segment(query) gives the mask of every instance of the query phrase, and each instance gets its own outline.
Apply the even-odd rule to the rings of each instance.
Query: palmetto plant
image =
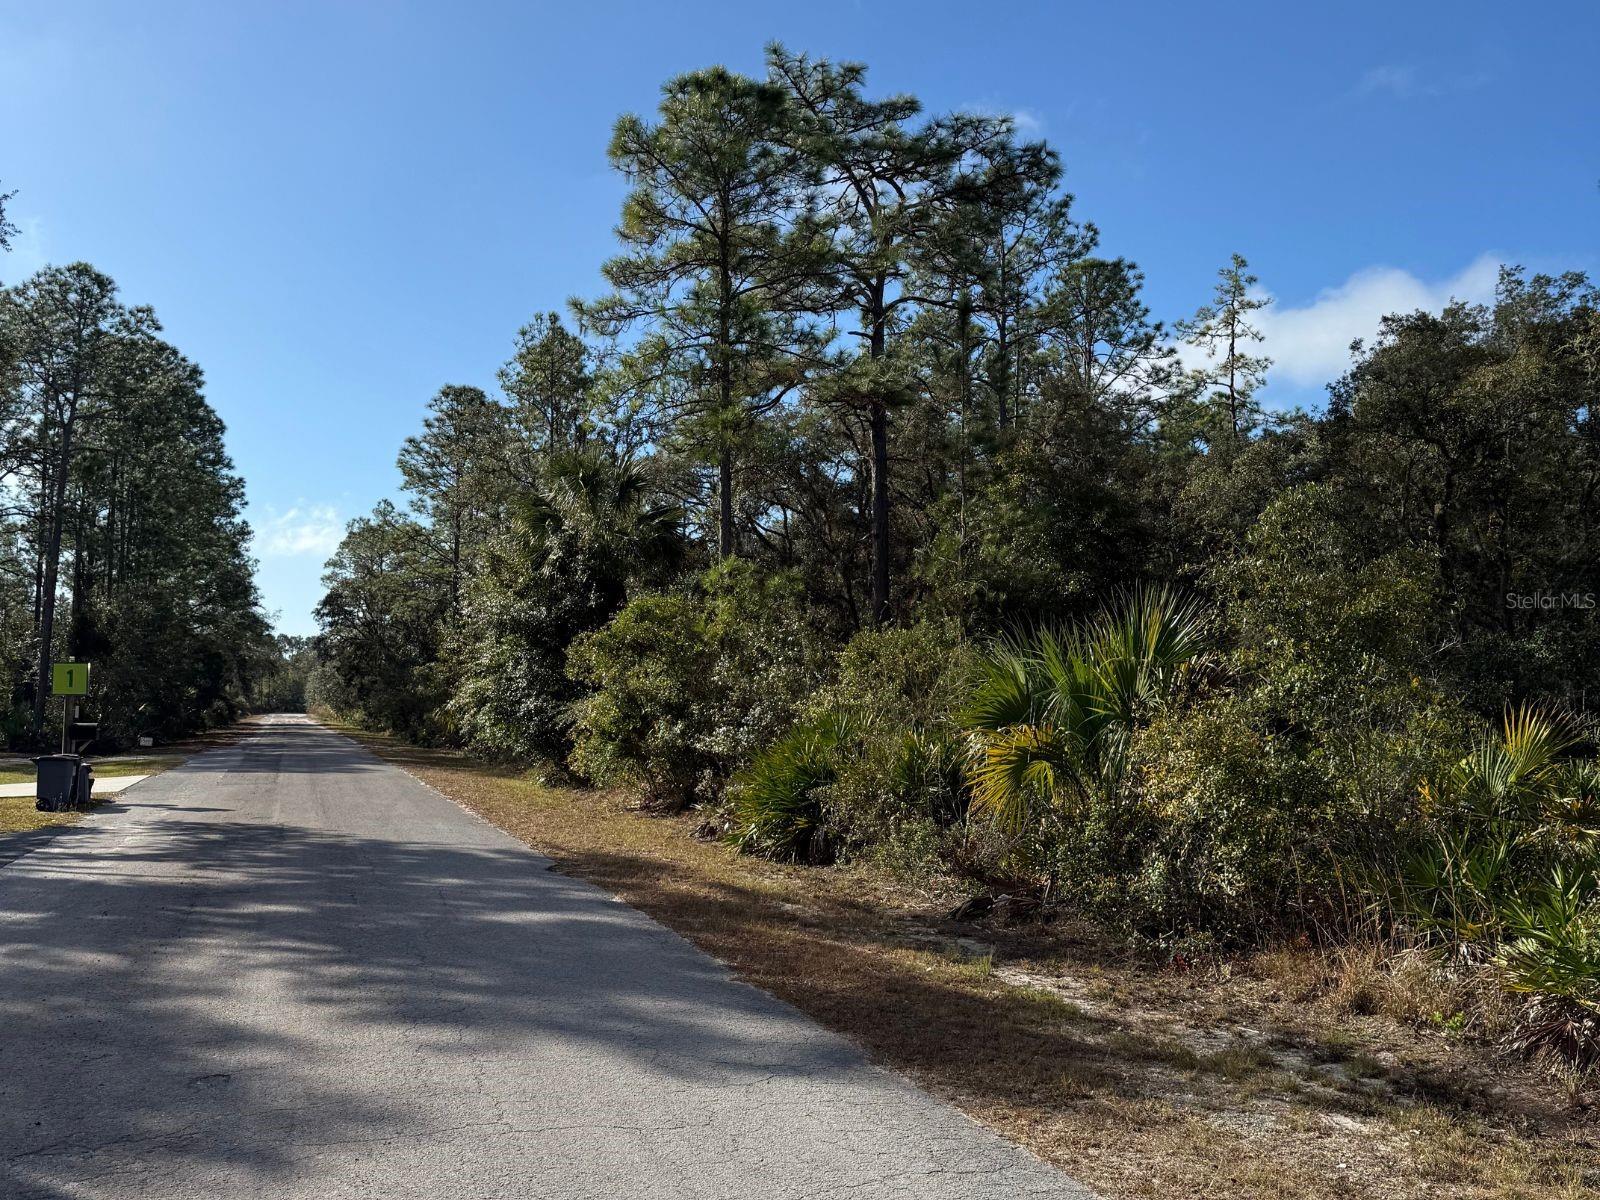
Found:
[[[735,780],[733,823],[727,840],[743,852],[821,863],[830,857],[820,791],[837,779],[837,755],[841,746],[849,742],[857,732],[855,724],[847,715],[830,713],[800,725],[761,753]]]
[[[1435,820],[1435,834],[1402,864],[1401,906],[1424,933],[1467,956],[1494,961],[1507,988],[1530,998],[1511,1044],[1515,1049],[1585,1075],[1600,1064],[1600,897],[1595,878],[1600,830],[1600,773],[1593,759],[1572,757],[1579,740],[1566,720],[1526,705],[1507,714],[1500,732],[1482,739],[1436,788],[1422,788]]]
[[[1528,705],[1507,713],[1501,731],[1481,739],[1437,787],[1424,783],[1422,795],[1434,818],[1436,833],[1401,864],[1405,906],[1426,932],[1462,944],[1493,941],[1501,936],[1509,904],[1521,891],[1569,858],[1592,860],[1600,833],[1600,771],[1593,760],[1571,756],[1579,741],[1567,720]]]
[[[1083,806],[1119,798],[1127,768],[1131,735],[1138,725],[1172,701],[1187,668],[1206,647],[1207,621],[1202,605],[1165,589],[1135,589],[1096,620],[1062,630],[1045,629],[997,642],[982,660],[983,677],[962,719],[972,744],[971,778],[974,807],[1019,830],[1044,806]]]
[[[1534,1057],[1544,1058],[1585,1074],[1600,1066],[1600,901],[1593,870],[1569,870],[1557,867],[1548,884],[1510,902],[1506,910],[1507,940],[1495,958],[1509,988],[1532,998],[1513,1039],[1512,1048]]]
[[[1579,740],[1568,721],[1527,704],[1506,714],[1500,735],[1483,738],[1449,775],[1442,800],[1456,804],[1472,820],[1540,826],[1551,823],[1572,827],[1567,832],[1594,831],[1597,816],[1596,789],[1600,776],[1592,760],[1570,757]]]
[[[591,556],[600,556],[636,571],[673,560],[681,551],[679,532],[683,514],[675,506],[657,501],[647,468],[637,460],[617,460],[600,448],[569,451],[549,459],[538,487],[518,498],[519,520],[527,536],[543,553],[558,552],[568,543],[584,546]]]

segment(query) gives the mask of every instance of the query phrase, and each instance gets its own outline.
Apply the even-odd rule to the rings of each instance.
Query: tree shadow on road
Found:
[[[541,1062],[571,1080],[574,1060],[593,1060],[599,1096],[612,1089],[626,1104],[628,1064],[685,1092],[687,1106],[731,1084],[789,1074],[817,1076],[859,1067],[854,1051],[726,973],[679,938],[484,827],[482,846],[395,841],[279,825],[222,820],[198,808],[177,810],[141,826],[82,827],[0,873],[0,1147],[20,1195],[43,1196],[93,1180],[112,1195],[111,1173],[163,1171],[202,1164],[241,1189],[292,1172],[305,1149],[379,1136],[436,1136],[451,1093],[481,1087],[485,1063],[502,1074],[492,1091],[558,1110],[572,1097],[541,1098]],[[461,1121],[510,1119],[490,1102]]]

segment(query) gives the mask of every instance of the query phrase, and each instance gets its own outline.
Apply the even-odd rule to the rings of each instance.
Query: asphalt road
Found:
[[[785,1005],[746,985],[672,933],[593,887],[548,870],[547,860],[345,739],[298,717],[276,717],[246,740],[143,783],[87,821],[0,868],[0,1197],[277,1198],[695,1200],[1086,1197],[1079,1185],[887,1072]]]

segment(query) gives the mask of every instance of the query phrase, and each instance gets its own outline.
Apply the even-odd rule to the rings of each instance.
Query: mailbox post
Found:
[[[79,662],[52,664],[52,694],[61,698],[63,704],[61,753],[57,755],[46,755],[34,760],[37,768],[36,807],[42,811],[60,811],[64,809],[89,807],[93,770],[72,752],[74,745],[73,731],[79,703],[88,694],[91,664]]]

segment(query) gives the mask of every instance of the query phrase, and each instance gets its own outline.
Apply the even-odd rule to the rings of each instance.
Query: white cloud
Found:
[[[1037,137],[1045,131],[1045,120],[1041,115],[1028,108],[1018,108],[1010,113],[1016,131],[1024,137]]]
[[[960,106],[959,111],[975,116],[986,117],[1005,117],[1010,119],[1014,129],[1021,138],[1029,140],[1037,139],[1042,136],[1046,128],[1045,118],[1035,111],[1024,107],[1012,108],[986,103],[972,103]]]
[[[1283,305],[1271,292],[1259,286],[1252,289],[1252,296],[1268,301],[1268,306],[1251,314],[1251,322],[1262,335],[1262,342],[1249,348],[1249,353],[1266,355],[1272,360],[1267,379],[1269,396],[1319,390],[1342,375],[1351,365],[1350,343],[1358,339],[1371,344],[1385,316],[1422,311],[1437,313],[1453,301],[1481,303],[1493,300],[1501,258],[1485,253],[1450,277],[1430,282],[1399,268],[1376,266],[1359,270],[1338,285],[1321,290],[1308,302],[1298,306]],[[1201,369],[1207,364],[1208,356],[1192,345],[1177,343],[1178,360],[1188,369]]]
[[[1419,94],[1433,94],[1436,89],[1420,85],[1415,67],[1404,64],[1384,64],[1367,69],[1354,89],[1356,95],[1361,96],[1385,93],[1404,99]]]
[[[1321,291],[1307,304],[1297,307],[1274,304],[1256,314],[1256,324],[1264,336],[1263,351],[1274,360],[1269,380],[1301,387],[1320,386],[1342,374],[1350,364],[1349,347],[1354,339],[1372,340],[1384,315],[1424,310],[1437,313],[1453,300],[1484,302],[1493,298],[1500,262],[1496,256],[1484,254],[1447,279],[1429,282],[1399,268],[1377,266],[1360,270],[1338,285]]]
[[[324,558],[333,553],[344,535],[345,527],[336,509],[330,505],[311,504],[302,501],[280,513],[270,506],[266,508],[266,516],[256,526],[257,543],[263,556],[290,557],[313,555]]]
[[[1402,100],[1435,97],[1481,88],[1493,81],[1493,72],[1482,69],[1457,71],[1453,73],[1430,72],[1425,74],[1412,64],[1392,63],[1376,65],[1364,72],[1350,93],[1357,98],[1385,95]]]

